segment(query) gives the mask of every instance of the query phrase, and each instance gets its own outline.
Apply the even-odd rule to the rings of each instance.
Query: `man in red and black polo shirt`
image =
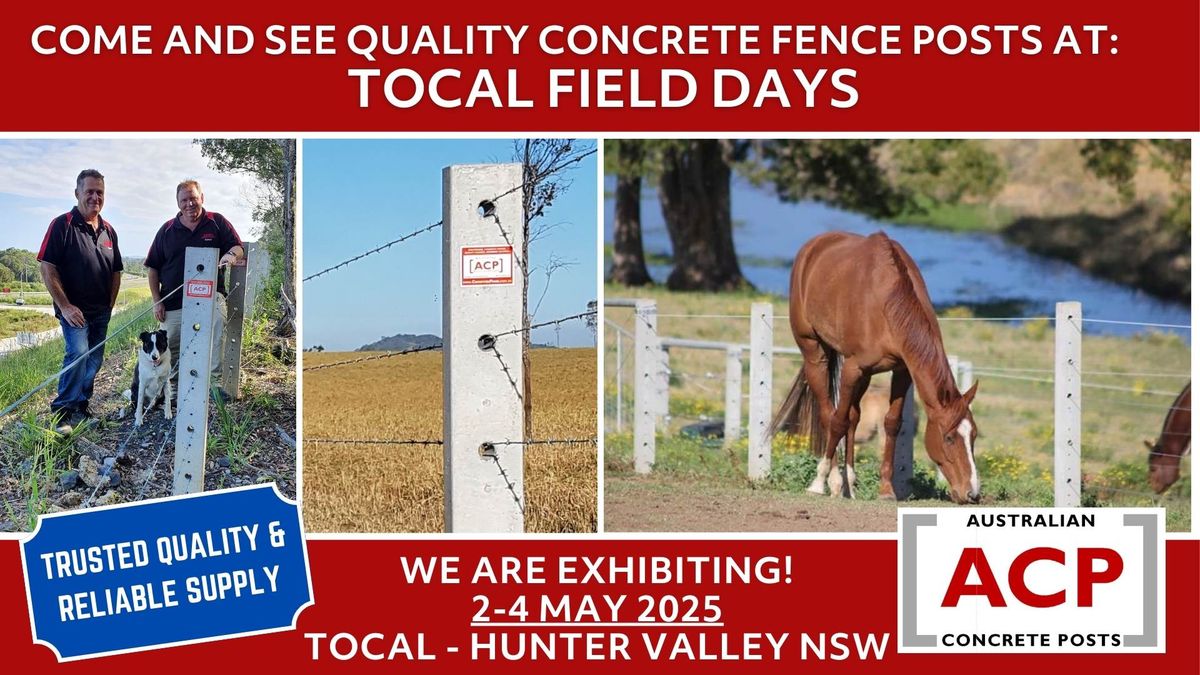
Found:
[[[96,375],[103,361],[104,349],[102,345],[120,287],[123,265],[115,229],[100,216],[105,194],[104,176],[94,169],[87,169],[78,174],[75,192],[77,204],[71,211],[54,219],[48,228],[38,255],[42,277],[54,301],[55,314],[62,327],[65,344],[64,367],[69,366],[94,347],[100,346],[60,376],[57,396],[51,404],[51,410],[60,415],[61,428],[76,424],[92,415],[88,407]]]
[[[172,358],[177,362],[180,357],[180,331],[183,297],[183,292],[171,293],[184,283],[186,247],[206,247],[217,248],[220,254],[219,267],[236,264],[244,258],[244,250],[239,236],[231,223],[221,214],[204,210],[204,196],[198,181],[186,180],[177,185],[176,194],[179,211],[176,217],[166,222],[158,231],[151,245],[145,264],[148,269],[149,284],[155,304],[155,315],[167,331]],[[218,317],[212,334],[211,355],[212,373],[220,377],[223,333],[226,316],[224,274],[218,273],[218,293],[214,299]]]

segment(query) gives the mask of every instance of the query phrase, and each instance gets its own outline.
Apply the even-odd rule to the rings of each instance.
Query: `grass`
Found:
[[[0,460],[11,475],[16,476],[23,483],[25,499],[24,508],[19,511],[10,503],[4,502],[5,515],[10,522],[22,521],[25,531],[32,531],[39,516],[47,512],[49,502],[44,498],[49,494],[63,472],[71,469],[73,457],[71,448],[77,438],[88,435],[92,425],[79,425],[68,434],[62,435],[48,429],[38,422],[36,412],[30,411],[25,414],[20,423],[9,428],[0,446]]]
[[[1085,504],[1108,506],[1164,506],[1169,530],[1190,530],[1190,458],[1183,461],[1183,478],[1161,498],[1149,489],[1143,440],[1157,437],[1168,406],[1190,375],[1190,346],[1175,334],[1148,331],[1128,338],[1084,334],[1083,348],[1082,466]],[[973,409],[979,431],[977,459],[986,502],[992,505],[1052,506],[1054,329],[1051,321],[1011,324],[943,320],[941,325],[947,351],[973,363],[979,390]],[[736,446],[731,456],[716,443],[676,437],[683,427],[703,417],[720,419],[723,415],[725,354],[717,351],[672,349],[669,409],[673,412],[660,447],[655,471],[744,483],[744,445]],[[747,343],[750,318],[702,319],[663,317],[667,314],[748,315],[751,301],[772,301],[776,318],[787,315],[782,298],[750,293],[727,294],[673,293],[661,288],[633,289],[607,285],[606,298],[654,298],[657,302],[659,335]],[[632,459],[626,456],[632,409],[633,346],[628,339],[622,337],[624,434],[606,433],[606,471],[632,475]],[[807,488],[811,461],[805,452],[787,451],[777,441],[769,489],[793,490]],[[606,430],[615,431],[616,330],[605,330],[605,394]],[[859,446],[857,469],[861,499],[874,498],[874,489],[863,489],[863,481],[877,474],[877,439]],[[776,356],[773,376],[773,402],[781,402],[794,374],[798,357]],[[919,439],[913,457],[924,482],[934,473]],[[794,346],[786,321],[775,321],[774,341],[777,346]],[[632,312],[609,309],[606,318],[632,328]],[[971,312],[959,308],[947,313],[965,319]],[[941,489],[933,485],[924,493],[936,497]],[[743,400],[742,423],[749,417]],[[888,375],[874,378],[882,385]]]
[[[0,339],[12,337],[22,332],[38,333],[58,328],[59,322],[55,317],[44,313],[24,310],[0,310]]]
[[[0,464],[4,469],[3,473],[20,481],[19,493],[25,496],[26,503],[21,513],[25,514],[26,525],[31,528],[46,508],[45,495],[61,473],[71,468],[70,448],[76,436],[90,434],[91,425],[83,425],[64,438],[45,429],[47,423],[38,421],[38,416],[45,411],[57,392],[52,381],[17,409],[24,416],[19,424],[9,425],[0,439]],[[20,350],[0,360],[0,406],[6,407],[59,370],[63,364],[63,342],[61,337],[40,345]],[[129,330],[119,331],[131,319],[151,306],[147,300],[115,315],[109,325],[106,361],[112,363],[132,361],[132,350],[139,332],[157,324],[150,312],[136,320]],[[11,504],[6,504],[6,516],[15,523],[18,519]]]
[[[240,414],[233,411],[232,407],[219,395],[214,395],[216,414],[216,424],[210,428],[208,443],[209,458],[218,453],[228,458],[231,467],[235,472],[247,469],[259,450],[257,446],[249,442],[254,428],[257,399],[251,399],[242,409]]]
[[[305,442],[303,510],[309,531],[359,532],[439,532],[443,530],[443,454],[441,446],[372,446]],[[304,378],[304,432],[306,438],[379,439],[440,439],[442,435],[442,354],[434,352],[309,373]],[[596,450],[588,446],[531,446],[525,453],[526,530],[532,532],[593,532],[597,525]],[[596,433],[595,391],[597,358],[594,349],[540,349],[531,351],[533,416],[535,438],[593,438]],[[350,355],[325,352],[305,354],[305,366],[340,360]]]

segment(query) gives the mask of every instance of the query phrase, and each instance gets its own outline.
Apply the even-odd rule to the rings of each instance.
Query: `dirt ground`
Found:
[[[88,431],[74,441],[60,440],[55,443],[68,443],[68,466],[55,466],[56,482],[39,487],[37,496],[31,496],[28,460],[19,466],[0,467],[0,531],[25,530],[34,515],[170,496],[173,480],[175,425],[165,419],[160,406],[146,412],[144,427],[134,432],[134,413],[122,394],[130,385],[126,364],[130,354],[120,353],[107,358],[96,380],[91,406],[96,418]],[[240,397],[226,405],[231,419],[248,427],[237,452],[232,455],[217,446],[221,428],[217,406],[209,403],[209,441],[204,482],[206,491],[275,481],[282,495],[296,499],[296,450],[279,434],[279,428],[294,439],[296,424],[296,388],[293,367],[260,354],[244,353]],[[0,429],[0,438],[23,433],[24,422],[17,420]],[[39,432],[55,438],[48,414],[38,414]],[[29,404],[42,409],[53,393],[53,385],[40,403]],[[62,478],[67,473],[77,474],[76,481]]]
[[[677,478],[669,479],[618,477],[607,475],[604,488],[604,527],[606,532],[892,532],[896,529],[896,502],[850,500],[816,495],[681,481]]]

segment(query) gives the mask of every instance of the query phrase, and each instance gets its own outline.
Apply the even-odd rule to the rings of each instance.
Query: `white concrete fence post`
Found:
[[[769,431],[771,416],[773,344],[773,306],[769,303],[755,303],[751,305],[750,332],[750,374],[748,433],[749,440],[748,461],[748,475],[751,480],[765,479],[770,474],[772,447]]]
[[[1080,454],[1082,421],[1081,378],[1082,334],[1082,309],[1080,301],[1056,303],[1055,346],[1055,396],[1054,400],[1055,422],[1055,507],[1079,507],[1081,502],[1081,475]]]
[[[724,421],[724,444],[728,446],[733,444],[740,438],[742,397],[742,372],[741,349],[736,347],[730,347],[725,351],[726,359]]]
[[[651,471],[655,462],[656,446],[657,397],[655,393],[658,386],[658,371],[662,369],[661,356],[662,351],[657,334],[657,310],[655,301],[638,299],[635,304],[634,405],[634,445],[633,452],[635,473],[646,474]]]
[[[270,258],[266,247],[257,242],[244,242],[246,255],[246,284],[245,309],[247,316],[253,316],[258,298],[258,295],[270,272]]]
[[[622,423],[623,412],[622,408],[623,402],[623,372],[622,331],[618,329],[616,332],[616,365],[615,369],[616,373],[616,430],[619,434],[623,429],[623,421]]]
[[[974,385],[973,364],[971,361],[960,361],[958,366],[959,368],[959,386],[961,392],[965,392]]]
[[[951,374],[955,384],[961,391],[960,366],[958,355],[948,354],[947,359]]]
[[[520,333],[495,336],[522,328],[522,292],[525,282],[519,257],[522,247],[521,190],[508,194],[494,202],[489,201],[522,183],[522,168],[520,164],[451,166],[443,169],[443,439],[445,499],[445,528],[447,532],[519,533],[524,531],[523,447],[524,437],[522,342]]]
[[[209,392],[218,253],[218,249],[189,247],[185,251],[184,286],[179,292],[183,300],[180,330],[180,354],[172,356],[178,359],[178,384],[172,495],[190,494],[203,491],[207,445]]]

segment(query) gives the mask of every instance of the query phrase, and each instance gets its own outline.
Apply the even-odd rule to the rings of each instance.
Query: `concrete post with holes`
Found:
[[[633,439],[634,447],[633,452],[635,473],[649,474],[655,464],[657,405],[658,371],[662,369],[661,356],[662,349],[657,334],[657,310],[655,301],[638,299],[635,304],[634,404]]]
[[[524,441],[522,334],[495,335],[522,329],[523,262],[518,258],[522,249],[522,191],[514,188],[523,183],[520,164],[451,166],[443,169],[443,411],[445,528],[446,532],[518,533],[524,531],[523,445],[502,443]]]
[[[771,416],[773,337],[773,306],[769,303],[755,303],[751,305],[749,358],[750,362],[750,371],[748,433],[749,446],[748,455],[748,475],[751,480],[765,479],[770,474],[772,446],[769,431]]]
[[[180,292],[183,300],[180,331],[180,354],[172,355],[178,362],[178,384],[172,495],[203,492],[208,426],[209,392],[218,253],[218,249],[188,247],[185,252],[184,285]]]
[[[893,470],[892,485],[897,500],[906,500],[912,495],[912,481],[914,469],[914,442],[917,434],[916,393],[914,386],[910,386],[903,405],[901,426],[895,443],[893,455]]]
[[[736,442],[740,437],[742,400],[741,395],[743,374],[740,348],[732,347],[726,350],[725,398],[724,427],[724,445],[730,445]]]
[[[241,399],[240,385],[243,327],[247,306],[248,257],[242,259],[241,264],[229,268],[228,293],[226,300],[227,315],[223,337],[223,351],[221,381],[221,389],[233,399]]]
[[[1056,303],[1055,346],[1055,396],[1054,400],[1055,422],[1055,507],[1079,507],[1081,500],[1081,477],[1080,454],[1082,421],[1081,396],[1082,312],[1081,302],[1072,301]]]
[[[253,316],[259,293],[270,271],[270,259],[267,249],[258,242],[243,242],[246,255],[246,293],[244,305],[247,316]]]
[[[671,373],[669,349],[659,341],[659,347],[656,353],[657,362],[654,368],[652,399],[652,408],[658,421],[664,423],[669,416],[670,377]],[[668,430],[662,428],[664,432]]]

